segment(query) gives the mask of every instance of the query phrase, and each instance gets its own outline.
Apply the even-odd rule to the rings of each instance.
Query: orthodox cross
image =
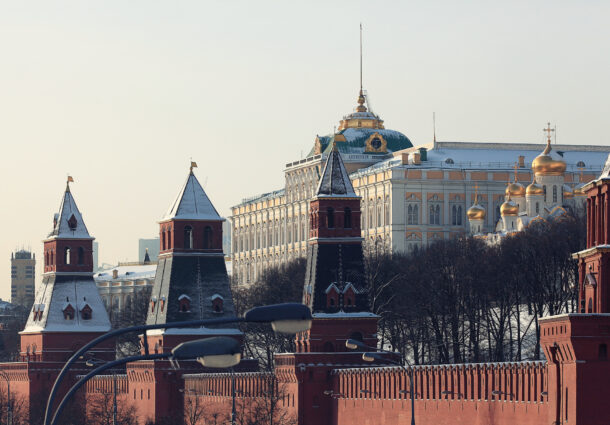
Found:
[[[543,129],[543,131],[547,133],[547,140],[550,145],[551,139],[551,133],[555,131],[555,129],[551,129],[550,124],[550,122],[547,123],[547,128]]]

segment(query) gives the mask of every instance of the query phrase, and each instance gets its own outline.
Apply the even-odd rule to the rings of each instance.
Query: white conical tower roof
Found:
[[[172,219],[191,220],[224,220],[218,213],[195,176],[192,170],[191,170],[186,181],[175,200],[163,218],[163,221]]]
[[[91,238],[82,216],[73,197],[68,183],[60,205],[59,211],[54,218],[54,227],[52,231],[48,236],[50,238],[75,238],[80,239],[87,238]]]
[[[348,174],[346,170],[340,154],[335,146],[328,156],[323,173],[318,185],[316,195],[318,197],[357,197]]]

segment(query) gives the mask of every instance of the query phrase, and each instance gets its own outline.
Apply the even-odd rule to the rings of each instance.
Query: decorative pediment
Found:
[[[365,152],[376,153],[387,153],[387,141],[377,132],[375,132],[366,140],[365,145]]]

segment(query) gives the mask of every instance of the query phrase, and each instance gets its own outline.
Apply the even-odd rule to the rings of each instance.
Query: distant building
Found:
[[[11,254],[11,303],[22,306],[28,309],[32,306],[34,300],[35,278],[35,255],[28,251],[24,250],[20,250]]]
[[[223,236],[222,241],[223,251],[226,257],[231,255],[231,224],[229,220],[227,220],[223,222],[222,226]]]
[[[99,261],[98,263],[99,257],[99,243],[94,241],[93,244],[93,271],[96,273],[99,267]]]
[[[139,239],[138,242],[139,247],[138,250],[138,261],[143,263],[147,250],[151,262],[156,262],[159,254],[160,242],[159,237],[155,238],[145,239]]]
[[[132,263],[120,263],[117,266],[103,269],[95,273],[94,277],[98,291],[109,314],[114,313],[123,312],[130,308],[134,308],[135,295],[141,293],[147,303],[154,283],[156,269],[156,262],[136,262]]]

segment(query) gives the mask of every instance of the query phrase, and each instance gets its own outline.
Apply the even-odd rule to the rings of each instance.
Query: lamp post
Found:
[[[116,372],[114,371],[112,372],[113,382],[113,412],[112,425],[117,425],[117,418],[118,414],[117,405],[117,391]],[[95,359],[90,359],[85,362],[87,366],[91,367],[97,364],[104,364],[108,362]]]
[[[348,339],[346,342],[346,348],[351,349],[374,350],[378,352],[364,352],[362,357],[364,361],[372,362],[376,360],[386,361],[387,362],[399,366],[408,374],[410,383],[411,413],[411,425],[415,425],[415,406],[414,402],[415,396],[413,366],[408,361],[405,356],[401,355],[401,363],[387,359],[379,354],[381,353],[392,354],[396,354],[396,353],[374,347],[369,346],[360,341],[352,339]]]
[[[10,379],[8,375],[5,371],[1,370],[0,371],[0,376],[2,376],[5,380],[7,384],[7,425],[13,425],[12,403],[11,397],[10,386]]]
[[[245,313],[243,317],[232,317],[213,319],[207,319],[160,324],[135,326],[111,331],[96,338],[79,349],[65,364],[56,379],[48,398],[43,425],[51,425],[51,410],[61,383],[72,365],[84,355],[89,350],[104,341],[126,333],[135,332],[145,332],[149,330],[195,327],[247,322],[252,323],[271,323],[273,330],[279,333],[297,333],[310,329],[312,317],[310,308],[300,303],[285,303],[253,308]],[[139,360],[169,358],[171,356],[155,355],[149,355],[148,338],[143,338],[145,355],[132,357]],[[133,360],[122,362],[111,362],[116,365],[123,364]]]

